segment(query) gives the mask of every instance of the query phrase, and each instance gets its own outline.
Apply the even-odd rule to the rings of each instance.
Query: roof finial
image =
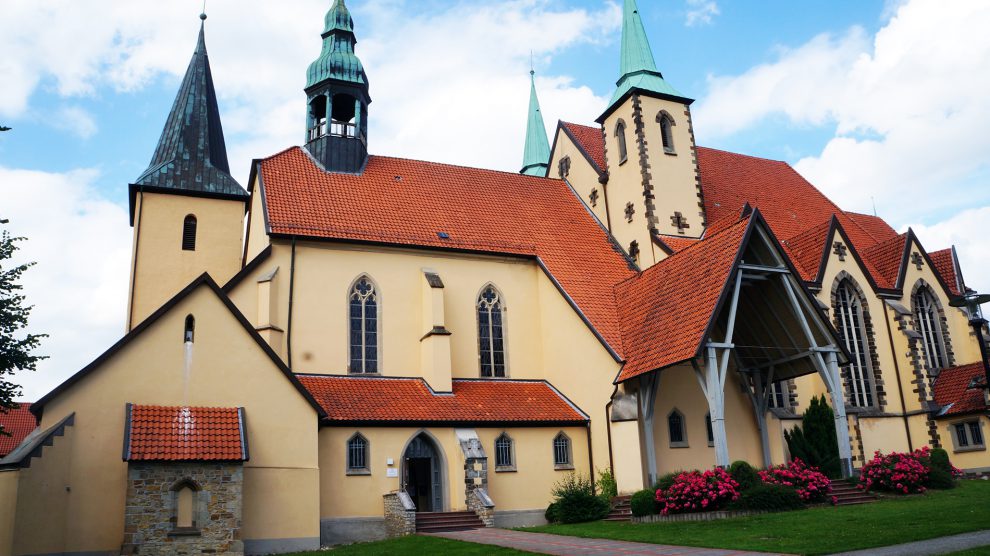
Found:
[[[531,70],[530,72],[531,76],[535,76],[534,55],[533,50],[531,50]]]
[[[206,7],[206,0],[203,1],[203,6],[202,11],[199,17],[203,21],[207,20]]]

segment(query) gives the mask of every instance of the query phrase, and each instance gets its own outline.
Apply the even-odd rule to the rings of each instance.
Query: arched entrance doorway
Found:
[[[439,512],[444,510],[444,462],[442,452],[432,438],[427,433],[423,432],[415,436],[408,444],[403,456],[403,489],[409,494],[416,506],[418,512]]]

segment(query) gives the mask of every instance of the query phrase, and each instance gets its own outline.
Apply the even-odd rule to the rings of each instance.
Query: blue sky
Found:
[[[878,212],[900,231],[912,226],[930,251],[957,244],[969,285],[990,292],[990,245],[983,240],[990,215],[990,100],[990,4],[984,0],[911,0],[804,2],[776,0],[640,0],[640,8],[659,68],[674,87],[693,98],[694,129],[700,145],[786,161],[847,210]],[[25,290],[35,309],[33,328],[52,334],[44,349],[52,357],[36,375],[23,377],[26,398],[36,398],[114,343],[123,329],[132,230],[127,223],[126,188],[147,166],[197,39],[201,0],[45,0],[6,0],[0,4],[0,77],[0,123],[15,129],[0,135],[0,218],[9,218],[12,233],[29,237],[21,256],[36,262]],[[602,112],[617,78],[621,12],[618,0],[347,0],[356,21],[357,49],[371,80],[370,149],[375,153],[515,171],[521,164],[532,50],[543,111],[551,133],[558,118],[589,124]],[[234,176],[245,184],[252,160],[299,143],[303,137],[305,68],[318,53],[327,0],[210,0],[207,39]]]

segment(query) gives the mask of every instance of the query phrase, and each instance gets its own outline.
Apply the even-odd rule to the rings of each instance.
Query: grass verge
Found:
[[[438,554],[457,556],[507,556],[530,555],[530,553],[494,546],[484,545],[440,538],[415,535],[384,541],[361,543],[339,547],[326,551],[321,551],[297,553],[289,556],[379,556],[408,555],[429,556]]]

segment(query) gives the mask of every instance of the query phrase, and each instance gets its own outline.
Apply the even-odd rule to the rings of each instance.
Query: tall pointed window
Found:
[[[182,244],[182,250],[195,251],[196,247],[197,224],[197,220],[195,216],[190,214],[185,217],[183,225]]]
[[[615,132],[615,136],[617,141],[619,158],[619,164],[624,163],[627,159],[626,129],[626,125],[624,121],[620,119],[616,125]]]
[[[504,330],[504,306],[499,291],[492,286],[486,286],[480,295],[478,301],[479,345],[481,377],[506,377]]]
[[[513,440],[505,432],[495,439],[495,453],[496,471],[500,471],[514,470],[515,466]]]
[[[556,469],[573,469],[571,445],[571,440],[565,433],[561,432],[553,439],[553,444],[554,464]]]
[[[676,154],[674,144],[672,128],[675,124],[673,119],[667,111],[662,111],[658,116],[657,120],[660,125],[661,139],[664,152],[668,154]]]
[[[348,474],[365,474],[369,471],[368,440],[359,433],[355,433],[348,441],[347,446],[347,470]]]
[[[671,448],[677,448],[688,447],[685,418],[682,413],[675,409],[667,417],[668,422],[669,444]]]
[[[868,341],[865,323],[863,302],[850,281],[846,278],[838,286],[835,296],[835,314],[839,335],[851,357],[849,368],[848,397],[851,404],[858,407],[872,407],[874,403],[874,371],[868,349]]]
[[[195,328],[195,317],[191,314],[186,317],[185,321],[184,332],[184,343],[190,343],[194,342]]]
[[[357,280],[352,287],[349,297],[349,330],[350,356],[349,373],[379,373],[378,343],[379,331],[379,310],[378,295],[375,285],[368,277],[364,276]]]
[[[945,345],[945,333],[941,324],[941,316],[937,301],[928,286],[921,286],[913,295],[912,300],[916,331],[920,334],[926,363],[929,370],[939,370],[948,366]]]

